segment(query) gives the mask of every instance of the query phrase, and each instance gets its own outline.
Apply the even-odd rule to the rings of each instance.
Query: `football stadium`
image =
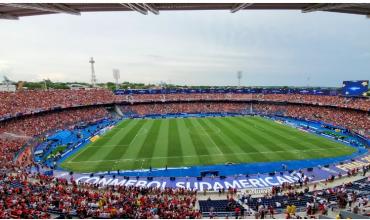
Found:
[[[346,75],[347,79],[334,82],[334,86],[256,86],[242,85],[242,71],[237,72],[238,85],[229,86],[227,82],[219,86],[206,85],[194,86],[160,83],[156,85],[121,82],[119,69],[113,69],[114,83],[99,83],[98,61],[87,57],[85,79],[91,79],[88,83],[69,83],[27,79],[16,81],[10,80],[2,69],[5,65],[0,55],[0,74],[5,75],[0,90],[0,218],[183,218],[325,218],[329,219],[370,218],[370,153],[370,109],[369,74],[363,74],[361,79],[352,78],[351,74]],[[239,3],[70,3],[63,4],[50,3],[0,3],[0,19],[25,20],[35,17],[47,19],[55,14],[82,15],[86,12],[123,13],[151,14],[156,15],[165,11],[172,11],[173,15],[182,11],[215,11],[241,13],[246,11],[261,10],[265,13],[276,10],[299,10],[306,13],[318,11],[346,16],[370,16],[370,4],[329,4],[289,3],[285,4]],[[273,83],[278,81],[278,77],[271,79]],[[200,74],[194,80],[201,80]],[[323,82],[326,76],[321,75]]]

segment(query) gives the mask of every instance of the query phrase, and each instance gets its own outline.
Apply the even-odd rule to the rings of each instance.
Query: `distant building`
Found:
[[[16,86],[14,85],[10,85],[12,84],[8,85],[4,84],[0,84],[0,92],[15,92],[16,90]]]
[[[75,89],[76,90],[81,89],[85,89],[90,87],[88,85],[78,84],[68,84],[70,85],[66,85],[71,89]]]

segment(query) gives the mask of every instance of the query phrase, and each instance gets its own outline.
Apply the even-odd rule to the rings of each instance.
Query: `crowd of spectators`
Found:
[[[316,183],[311,191],[307,185],[301,186],[294,184],[286,184],[285,189],[270,193],[258,198],[252,198],[250,194],[244,193],[238,195],[239,200],[249,208],[253,208],[256,212],[255,218],[262,218],[269,213],[271,218],[272,218],[276,210],[280,210],[284,213],[286,218],[303,218],[303,216],[298,216],[296,212],[298,207],[302,211],[306,211],[306,217],[314,218],[316,214],[327,215],[329,209],[335,210],[336,208],[349,210],[356,214],[369,215],[368,211],[369,205],[369,198],[367,193],[367,189],[361,190],[354,190],[354,186],[360,184],[367,186],[370,182],[370,177],[353,182],[349,181],[335,187],[325,187],[324,189],[316,190]],[[370,166],[366,166],[361,169],[357,169],[351,170],[348,176],[354,176],[359,175],[363,176]],[[343,177],[339,175],[337,176],[333,176],[333,179],[339,179]]]
[[[187,94],[146,94],[128,95],[122,96],[122,100],[133,102],[156,101],[174,101],[207,100],[234,100],[257,101],[285,102],[294,103],[334,106],[338,107],[356,109],[366,111],[370,111],[370,99],[364,98],[356,98],[336,96],[313,95],[291,94],[249,94],[227,93],[191,93]]]
[[[110,186],[102,188],[101,186],[88,184],[78,185],[73,179],[70,184],[64,179],[60,179],[53,177],[36,174],[20,173],[4,173],[0,175],[0,218],[50,218],[51,213],[63,218],[70,218],[74,217],[85,218],[138,218],[142,219],[149,218],[201,218],[200,212],[195,209],[196,197],[196,191],[181,189],[175,189],[143,188],[131,186]]]
[[[261,94],[256,96],[256,100],[271,101],[287,102],[294,103],[301,103],[308,104],[323,105],[332,106],[362,110],[366,111],[370,111],[370,100],[368,99],[353,98],[349,97],[334,96],[312,95],[290,94]]]
[[[0,119],[14,117],[21,114],[28,114],[60,108],[65,108],[79,106],[83,106],[99,104],[109,104],[123,102],[169,101],[212,100],[230,100],[263,101],[286,102],[333,106],[356,109],[366,111],[370,111],[370,100],[365,98],[354,98],[335,96],[312,95],[292,94],[250,94],[228,93],[191,93],[187,94],[183,93],[175,94],[146,94],[124,95],[115,95],[112,91],[105,89],[87,89],[85,90],[23,90],[15,92],[0,92]]]
[[[39,176],[35,176],[30,180],[26,170],[26,165],[22,163],[27,159],[21,156],[18,160],[14,160],[15,155],[25,143],[29,141],[34,137],[47,132],[51,130],[62,129],[66,127],[76,125],[83,122],[92,122],[109,116],[107,110],[102,107],[85,107],[66,110],[61,110],[50,113],[42,113],[35,115],[24,116],[20,118],[7,120],[0,123],[0,218],[50,218],[48,210],[52,204],[58,201],[65,204],[70,203],[74,199],[78,200],[78,197],[74,196],[73,192],[68,189],[65,181],[63,190],[60,183],[55,185],[49,184],[55,179],[46,179],[49,177]],[[81,199],[87,191],[80,191]],[[66,200],[67,196],[71,197],[69,201]]]
[[[118,98],[110,90],[102,89],[90,89],[88,90],[47,90],[49,91],[41,90],[22,90],[15,92],[0,92],[0,118],[7,118],[16,116],[20,114],[30,114],[37,112],[45,111],[57,108],[65,108],[77,106],[84,106],[98,104],[103,104],[114,103]]]
[[[19,136],[27,136],[31,137],[42,134],[49,130],[61,129],[70,125],[78,124],[80,122],[96,120],[101,119],[107,116],[108,114],[107,110],[103,107],[86,107],[80,108],[58,111],[49,113],[44,113],[33,115],[27,116],[20,118],[11,119],[0,123],[0,134],[5,132],[15,134]]]
[[[17,119],[11,119],[0,123],[0,168],[10,168],[15,166],[17,162],[23,162],[22,159],[18,161],[13,161],[15,154],[29,141],[36,136],[40,135],[53,130],[61,129],[78,124],[82,122],[92,122],[109,116],[107,111],[102,107],[86,107],[82,108],[59,111],[51,113],[43,113],[36,115],[27,116]]]
[[[157,114],[164,114],[185,113],[197,113],[220,112],[240,112],[246,109],[248,105],[243,103],[225,103],[205,102],[200,103],[181,103],[147,104],[124,105],[121,108],[122,112],[129,112],[140,115]]]
[[[278,113],[287,116],[321,121],[362,132],[369,137],[370,123],[369,115],[370,103],[367,99],[351,99],[334,96],[286,95],[267,94],[175,94],[116,96],[109,90],[92,90],[21,91],[13,93],[0,93],[0,118],[15,116],[19,114],[30,114],[25,116],[6,120],[0,122],[0,218],[50,218],[50,212],[65,218],[76,216],[83,218],[201,218],[201,213],[195,209],[196,197],[196,191],[181,189],[165,189],[143,188],[131,186],[113,186],[105,187],[86,184],[78,186],[73,180],[69,183],[64,179],[29,173],[21,166],[17,166],[13,160],[14,156],[27,141],[36,136],[44,134],[49,131],[60,129],[83,122],[90,122],[99,120],[109,115],[105,107],[94,107],[70,108],[74,106],[86,106],[124,101],[139,102],[150,100],[162,101],[211,100],[246,100],[284,102],[289,102],[285,104],[214,102],[172,103],[164,103],[121,105],[121,110],[125,113],[129,112],[141,115],[156,114],[207,112],[244,112],[272,114]],[[339,204],[350,201],[346,192],[333,190],[330,194],[336,193]],[[50,110],[55,108],[68,108],[70,109],[35,114],[31,113]],[[361,110],[363,111],[327,107],[320,105],[330,105]],[[319,105],[320,106],[307,105],[287,104],[290,102]],[[314,203],[306,205],[308,210],[316,207]],[[322,191],[318,196],[324,197],[326,191]],[[325,206],[320,207],[325,211]],[[355,195],[350,199],[356,199]]]
[[[20,138],[0,137],[0,167],[3,168],[7,168],[11,165],[15,155],[20,149],[29,139],[21,138]]]
[[[351,130],[356,131],[366,136],[370,136],[370,116],[368,112],[359,111],[346,109],[347,110],[336,108],[319,106],[295,105],[291,105],[287,104],[283,105],[273,104],[260,103],[253,105],[253,111],[266,114],[280,114],[286,116],[311,120],[320,121],[337,126],[343,127]]]

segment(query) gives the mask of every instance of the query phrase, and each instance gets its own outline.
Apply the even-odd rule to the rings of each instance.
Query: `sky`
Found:
[[[78,81],[89,82],[91,73],[89,61],[90,57],[94,57],[97,82],[114,81],[112,69],[120,69],[120,81],[155,83],[163,82],[182,85],[220,85],[227,86],[238,85],[237,72],[242,71],[241,85],[249,86],[341,86],[343,80],[355,80],[370,79],[370,21],[365,16],[325,12],[302,13],[298,11],[252,11],[246,10],[232,14],[227,11],[161,11],[159,15],[145,15],[135,12],[114,12],[84,13],[80,16],[66,15],[62,14],[24,17],[17,21],[0,20],[0,82],[3,74],[12,80],[38,81],[44,79],[55,81]]]

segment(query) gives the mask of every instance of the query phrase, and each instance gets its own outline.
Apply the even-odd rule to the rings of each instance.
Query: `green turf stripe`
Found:
[[[119,124],[112,129],[104,135],[100,137],[97,141],[91,144],[91,146],[101,146],[109,142],[111,142],[112,139],[115,139],[115,136],[117,136],[121,135],[123,129],[129,130],[130,129],[129,125],[133,124],[133,120],[125,120]]]
[[[117,143],[120,145],[124,145],[127,146],[131,144],[134,140],[136,136],[137,136],[139,131],[144,125],[147,121],[148,120],[140,119],[139,119],[138,123],[124,136],[119,139],[121,140]]]
[[[153,131],[153,127],[157,120],[147,119],[145,121],[145,125],[140,129],[135,139],[131,142],[128,150],[127,150],[125,155],[123,155],[121,163],[124,164],[130,168],[128,169],[147,169],[151,167],[150,161],[151,157],[152,156],[146,155],[144,155],[148,153],[145,149],[144,151],[142,150],[148,147],[149,148],[146,143],[150,140],[154,141],[150,144],[153,145],[150,147],[154,148],[154,142],[156,138],[152,139],[156,132]]]
[[[79,162],[89,160],[90,156],[95,154],[98,149],[96,148],[94,148],[87,146],[82,149],[80,149],[81,153],[82,154],[78,154],[78,151],[75,155],[77,156],[75,158],[71,158],[69,161],[75,162]],[[85,148],[87,149],[84,149]]]
[[[161,125],[160,130],[157,141],[156,141],[155,145],[155,149],[153,153],[153,157],[158,157],[162,158],[167,156],[168,146],[168,138],[169,120],[167,119],[163,119]]]
[[[102,159],[101,155],[103,154],[104,155],[106,151],[110,148],[114,148],[112,143],[110,144],[112,139],[110,138],[106,138],[105,134],[102,139],[109,140],[102,142],[100,138],[97,141],[86,146],[81,149],[73,156],[68,160],[66,162],[70,161],[77,162],[92,160],[100,160]],[[132,120],[127,120],[122,123],[127,129],[123,132],[128,132],[132,125],[133,125],[137,123]],[[113,136],[117,136],[115,135],[120,135],[122,131],[122,129],[118,130],[114,129],[111,131]],[[112,145],[112,147],[107,147],[104,145]]]
[[[308,147],[304,145],[299,141],[297,141],[294,139],[287,138],[288,134],[282,132],[278,132],[277,130],[270,127],[271,126],[265,126],[270,124],[268,122],[266,125],[266,121],[257,119],[253,118],[252,121],[247,121],[246,123],[250,125],[255,127],[255,129],[260,130],[263,132],[268,134],[275,139],[280,140],[287,143],[292,143],[288,145],[297,150],[304,149],[305,149]]]
[[[251,154],[254,153],[259,152],[258,146],[256,146],[253,144],[251,144],[251,141],[243,138],[248,136],[246,136],[237,132],[237,128],[232,124],[231,125],[232,127],[227,126],[219,121],[217,120],[213,120],[214,124],[219,127],[222,128],[223,133],[231,139],[236,143],[238,144],[245,154],[242,156],[247,157],[249,157],[251,161],[269,161],[269,159],[267,155],[261,154]],[[223,121],[226,119],[222,120]]]
[[[190,132],[200,136],[201,139],[204,143],[210,155],[222,155],[222,152],[217,145],[209,135],[209,134],[203,126],[199,123],[199,119],[197,118],[193,118],[195,119],[190,119],[193,125],[194,126],[190,128],[191,130]]]
[[[207,129],[212,129],[213,131],[212,135],[210,136],[215,139],[214,140],[219,146],[219,147],[225,154],[227,161],[235,163],[236,162],[245,162],[248,157],[247,156],[240,153],[244,153],[244,152],[239,145],[237,145],[234,141],[224,134],[222,130],[216,126],[214,125],[213,121],[218,120],[214,118],[205,118],[204,122],[207,126]]]
[[[226,162],[240,162],[240,161],[237,155],[235,154],[236,152],[232,150],[230,146],[233,143],[227,143],[226,140],[221,138],[219,134],[220,133],[221,133],[220,129],[215,126],[208,121],[207,119],[203,119],[198,121],[208,134],[209,136],[221,151],[224,155],[224,157],[226,160]]]
[[[167,156],[168,154],[167,162],[168,160],[168,164],[173,163],[182,166],[183,160],[183,158],[181,156],[183,155],[182,150],[182,148],[180,140],[178,127],[176,119],[170,119],[169,121],[168,140],[168,151]]]
[[[282,141],[288,143],[287,148],[290,148],[296,150],[301,150],[314,149],[316,148],[312,148],[312,145],[305,141],[296,139],[295,136],[289,136],[289,133],[285,132],[285,128],[280,128],[279,130],[268,125],[271,123],[267,123],[265,118],[262,120],[259,118],[256,119],[252,122],[257,124],[257,129],[263,129],[263,131],[267,133],[274,138]],[[319,155],[323,155],[324,153],[325,152],[316,151],[318,152],[311,151],[307,151],[303,154],[299,154],[297,155],[298,159],[313,158],[317,157],[319,153]],[[266,129],[266,124],[268,127],[268,129]]]
[[[136,130],[134,135],[129,134],[127,135],[131,140],[131,142],[127,145],[121,145],[123,146],[127,146],[125,152],[124,151],[116,161],[113,160],[113,170],[122,169],[139,169],[144,167],[145,163],[143,160],[138,158],[138,152],[140,149],[146,136],[147,136],[149,129],[153,122],[151,120],[141,119],[140,118],[141,123],[143,123],[141,127]],[[122,142],[122,140],[119,141]]]
[[[119,140],[124,136],[137,124],[138,120],[126,120],[118,126],[112,129],[112,131],[100,138],[95,142],[90,145],[93,146],[97,146],[97,147],[109,145],[109,146],[113,146],[118,145]]]
[[[322,157],[327,157],[340,156],[348,154],[348,152],[353,152],[353,148],[344,145],[325,138],[324,137],[316,136],[307,132],[300,131],[287,125],[277,123],[271,120],[259,117],[253,119],[262,123],[262,126],[269,127],[270,130],[275,132],[275,133],[285,137],[287,139],[293,139],[289,146],[295,146],[297,142],[305,146],[304,153],[298,155],[299,159],[315,158]]]
[[[271,120],[259,117],[254,119],[268,126],[273,130],[283,135],[286,135],[292,138],[299,136],[301,142],[307,142],[304,144],[306,144],[311,147],[321,149],[321,148],[332,147],[335,145],[337,145],[333,147],[339,147],[338,143],[332,141],[323,137],[316,136],[308,133],[307,132],[303,132],[284,124],[279,124]]]
[[[268,126],[270,129],[275,131],[280,134],[288,137],[289,138],[294,138],[298,136],[299,136],[301,142],[302,141],[306,141],[310,143],[314,142],[322,144],[320,140],[317,140],[314,136],[304,132],[300,132],[299,130],[291,128],[290,126],[279,124],[271,120],[262,118],[260,117],[256,117],[252,120],[254,120],[254,122],[262,125],[263,123],[263,126]],[[312,147],[315,147],[315,145],[312,145]]]
[[[227,142],[229,149],[230,147],[229,153],[233,153],[233,154],[237,155],[244,152],[242,149],[233,139],[226,135],[225,134],[223,129],[224,129],[223,125],[217,124],[217,122],[223,122],[223,119],[221,118],[206,118],[205,121],[211,128],[212,126],[215,131],[216,135],[225,142],[225,145]]]
[[[178,127],[180,132],[179,134],[184,158],[184,165],[188,166],[194,163],[201,163],[198,156],[197,155],[197,151],[196,153],[195,147],[192,142],[189,132],[189,130],[186,125],[184,121],[186,120],[182,119],[176,119],[178,123]]]
[[[108,163],[111,168],[110,170],[116,170],[115,165],[120,162],[118,161],[113,161],[116,160],[120,160],[129,148],[129,144],[133,141],[136,136],[138,132],[145,123],[145,120],[139,120],[135,125],[125,136],[121,138],[121,141],[119,141],[117,147],[108,150],[107,152],[108,152],[104,157],[103,161],[96,165],[97,169],[103,166],[107,166]]]
[[[130,169],[137,169],[148,168],[150,167],[149,160],[151,158],[145,157],[139,158],[138,159],[139,155],[140,150],[144,144],[144,142],[149,135],[150,137],[150,130],[152,126],[156,120],[148,119],[146,119],[144,124],[141,129],[137,132],[136,136],[130,144],[128,149],[124,155],[122,157],[121,164],[125,164]]]
[[[161,124],[161,120],[155,120],[151,126],[149,130],[149,132],[146,136],[143,144],[141,147],[139,152],[137,156],[138,159],[143,158],[152,158],[155,147],[154,144],[156,142],[159,135],[160,128]],[[153,166],[151,163],[151,159],[145,159],[149,162],[145,165]]]
[[[240,117],[236,118],[229,118],[225,119],[225,122],[234,124],[235,127],[239,130],[243,132],[250,140],[258,143],[258,147],[259,151],[265,152],[269,151],[273,152],[278,151],[287,151],[286,147],[289,143],[282,142],[281,140],[277,140],[273,138],[267,133],[254,128],[254,127],[249,126],[249,123],[242,123],[244,122],[248,122],[250,119],[250,117],[238,118]],[[276,154],[269,154],[265,155],[271,159],[275,159],[275,161],[278,156],[281,159],[287,159],[291,158],[294,154],[287,152],[276,152]],[[270,141],[273,140],[275,141]]]
[[[341,147],[338,143],[334,142],[326,141],[329,140],[322,137],[315,137],[314,135],[304,132],[298,130],[290,127],[286,125],[279,124],[273,121],[266,119],[258,118],[254,119],[260,123],[264,125],[262,126],[269,126],[270,129],[277,134],[281,135],[287,138],[288,139],[294,139],[291,141],[302,143],[305,147],[309,147],[311,149],[321,149],[325,148],[325,149]],[[297,135],[299,138],[299,140],[296,139]]]
[[[229,146],[229,143],[225,143],[224,140],[221,139],[218,133],[222,131],[218,130],[217,126],[216,127],[217,129],[214,129],[215,127],[208,124],[205,119],[201,119],[203,120],[197,120],[204,129],[204,131],[208,133],[208,135],[223,153],[228,154],[233,153],[233,152]]]
[[[188,130],[191,140],[196,152],[197,152],[197,155],[202,156],[200,155],[206,156],[210,154],[202,138],[195,132],[193,130],[195,126],[192,122],[192,120],[188,119],[189,120],[184,120]]]
[[[166,164],[171,167],[182,166],[217,164],[228,162],[278,161],[285,159],[306,159],[347,155],[355,151],[354,149],[333,141],[307,133],[299,131],[286,125],[281,125],[267,119],[256,117],[235,117],[231,118],[172,119],[144,120],[126,120],[115,127],[120,129],[114,129],[110,131],[100,140],[85,147],[62,164],[63,168],[81,172],[91,172],[122,169],[137,169],[148,167],[150,163],[154,167],[164,167]],[[119,160],[112,160],[106,159],[107,155],[117,159],[117,155],[121,155]],[[175,146],[177,141],[177,147],[172,149],[168,146],[170,142]],[[249,144],[252,148],[243,149],[245,143]],[[147,149],[149,143],[153,144],[153,148]],[[216,144],[220,149],[220,153],[216,151]],[[299,142],[302,146],[297,146],[295,142]]]

